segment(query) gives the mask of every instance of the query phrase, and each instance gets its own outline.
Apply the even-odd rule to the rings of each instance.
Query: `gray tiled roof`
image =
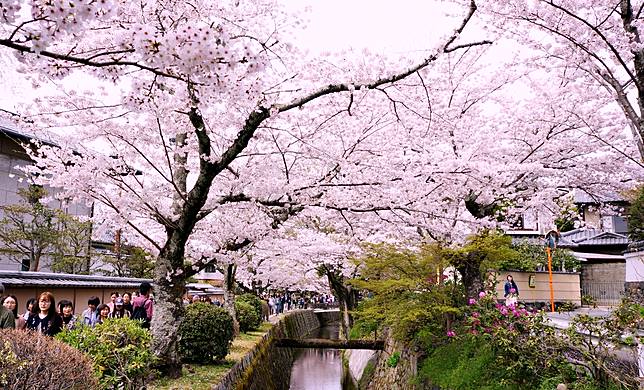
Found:
[[[33,272],[9,271],[0,271],[0,282],[7,287],[12,286],[21,286],[25,287],[30,286],[72,287],[93,287],[116,288],[138,288],[142,282],[148,282],[153,283],[151,279],[126,278],[94,275],[79,275],[55,273]]]
[[[42,142],[45,144],[53,146],[58,146],[58,144],[51,133],[47,133],[43,132],[38,134],[21,129],[16,128],[13,124],[9,123],[6,121],[0,121],[0,133],[1,133],[13,138],[16,138],[22,141],[37,140]]]
[[[628,245],[629,241],[628,237],[626,235],[594,229],[585,229],[577,229],[567,232],[561,234],[561,238],[572,242],[578,246],[593,245]]]
[[[575,189],[573,193],[574,195],[574,203],[594,203],[592,204],[600,203],[625,202],[625,200],[622,196],[617,193],[591,194],[583,190],[579,189]]]

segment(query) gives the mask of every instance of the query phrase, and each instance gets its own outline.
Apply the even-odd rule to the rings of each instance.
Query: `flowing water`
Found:
[[[291,390],[344,390],[342,384],[342,377],[343,373],[340,349],[297,349],[295,359],[292,367],[290,387]],[[320,328],[314,333],[308,336],[312,338],[318,338],[337,339],[339,333],[338,326],[331,325]]]

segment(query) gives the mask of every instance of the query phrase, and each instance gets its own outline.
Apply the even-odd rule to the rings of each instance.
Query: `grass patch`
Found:
[[[502,390],[519,388],[507,384],[503,384],[500,378],[495,378],[495,355],[490,346],[482,340],[473,338],[465,338],[463,339],[453,340],[449,343],[435,349],[422,364],[419,374],[421,378],[429,379],[433,384],[445,389],[462,390],[476,389],[495,390]]]
[[[148,390],[181,390],[185,389],[196,390],[208,390],[222,378],[226,375],[232,366],[243,358],[261,339],[274,324],[267,322],[263,322],[258,330],[240,334],[233,342],[228,354],[223,362],[204,365],[190,364],[184,364],[181,377],[177,379],[160,378],[147,385]]]

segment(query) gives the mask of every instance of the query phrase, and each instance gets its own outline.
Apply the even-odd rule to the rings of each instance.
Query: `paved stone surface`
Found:
[[[570,312],[553,312],[547,312],[546,315],[553,326],[563,329],[568,328],[570,323],[576,315],[584,314],[588,315],[592,317],[606,317],[611,315],[612,309],[611,307],[607,307],[587,308],[583,307]]]

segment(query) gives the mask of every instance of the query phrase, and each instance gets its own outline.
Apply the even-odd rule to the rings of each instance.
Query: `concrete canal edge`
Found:
[[[297,310],[287,314],[267,332],[256,346],[250,352],[234,365],[225,377],[216,385],[211,388],[215,390],[285,390],[289,389],[291,369],[294,358],[294,350],[287,348],[279,348],[275,346],[275,340],[282,338],[302,338],[322,326],[339,320],[339,311],[315,312],[311,310]]]

